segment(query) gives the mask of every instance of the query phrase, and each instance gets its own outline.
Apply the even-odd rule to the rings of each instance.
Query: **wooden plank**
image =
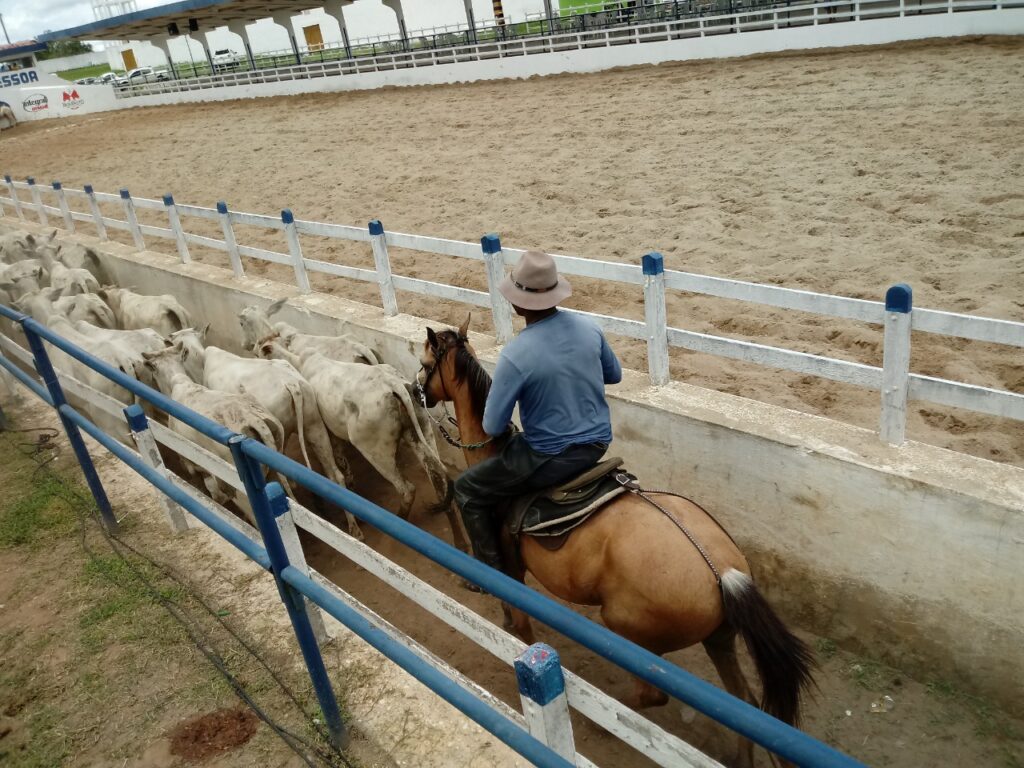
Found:
[[[177,204],[177,208],[180,215],[206,219],[213,221],[219,221],[219,215],[216,209],[209,208],[191,205]]]
[[[237,224],[283,230],[285,224],[277,217],[267,216],[255,214],[230,211],[229,214],[233,223]]]
[[[644,281],[644,276],[640,266],[558,254],[550,254],[555,261],[559,271],[566,274],[589,277],[642,286]],[[506,267],[514,265],[527,250],[522,249],[502,248]]]
[[[227,251],[228,247],[225,241],[185,232],[184,237],[185,241],[191,244],[200,245],[209,248],[221,251]]]
[[[483,254],[479,245],[474,243],[386,231],[385,235],[387,244],[391,246],[437,254],[472,259],[478,261],[483,261]]]
[[[646,340],[646,325],[643,321],[632,320],[578,310],[571,310],[565,309],[566,312],[589,318],[594,321],[606,332],[631,338]],[[668,329],[670,344],[672,329]]]
[[[165,207],[164,203],[160,200],[149,199],[145,198],[139,198],[131,197],[132,200],[136,208],[163,211]]]
[[[911,326],[914,330],[1020,347],[1024,347],[1024,323],[932,310],[914,308]]]
[[[169,229],[160,227],[142,224],[139,224],[138,228],[140,232],[144,234],[166,239],[175,239],[175,235],[173,231]]]
[[[508,665],[527,647],[524,643],[478,615],[462,604],[418,578],[336,527],[296,504],[293,513],[296,525],[315,536],[492,654]],[[719,764],[679,738],[663,730],[566,669],[565,682],[570,704],[582,714],[643,753],[657,764],[665,767],[692,766],[699,768],[722,768]]]
[[[489,308],[491,303],[489,294],[480,291],[402,276],[394,275],[393,281],[396,288],[420,294]]]
[[[881,368],[746,342],[677,329],[668,328],[668,337],[670,345],[708,354],[784,369],[874,389],[881,390],[882,372]]]
[[[351,267],[351,266],[327,262],[307,258],[303,260],[307,269],[312,272],[318,272],[366,282],[377,283],[377,277],[375,271],[363,268]]]
[[[238,245],[238,254],[275,263],[287,265],[293,264],[289,255],[250,246]]]
[[[923,400],[955,407],[963,408],[977,412],[1024,421],[1024,395],[1015,393],[910,373],[909,396],[911,400]]]
[[[364,228],[335,224],[301,220],[295,219],[295,225],[299,231],[308,234],[353,241],[369,242],[370,238],[368,231]]]

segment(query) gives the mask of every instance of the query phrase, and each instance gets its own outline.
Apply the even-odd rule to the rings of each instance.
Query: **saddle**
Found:
[[[599,463],[575,478],[556,487],[527,494],[510,501],[505,517],[505,524],[514,541],[524,534],[533,537],[549,550],[557,550],[564,544],[570,532],[584,522],[609,501],[628,490],[620,477],[627,476],[625,472],[615,472],[624,463],[621,458],[613,457]]]

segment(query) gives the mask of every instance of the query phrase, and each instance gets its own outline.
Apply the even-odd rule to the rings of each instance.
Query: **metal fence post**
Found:
[[[132,235],[135,246],[140,251],[145,251],[145,243],[139,225],[134,205],[129,192],[128,188],[121,188],[120,193],[127,222]]]
[[[290,509],[290,501],[280,485],[275,482],[267,486],[266,491],[271,511],[273,515],[290,564],[305,575],[312,578]],[[330,640],[320,607],[304,598],[312,630],[317,642],[321,646]]]
[[[163,196],[163,201],[167,211],[170,227],[175,237],[178,252],[182,263],[185,264],[190,263],[191,259],[184,232],[181,223],[177,208],[174,202],[173,195],[169,193]]]
[[[13,183],[12,177],[9,175],[5,175],[4,180],[8,188],[18,218],[24,220],[25,216],[18,198],[17,191]]]
[[[91,212],[97,231],[98,237],[104,241],[108,240],[108,236],[102,214],[99,207],[92,185],[86,184],[84,190],[88,197]]]
[[[165,476],[169,476],[161,457],[153,433],[149,427],[148,420],[141,406],[136,403],[123,409],[133,439],[143,462]],[[183,509],[177,504],[161,493],[158,497],[159,503],[163,509],[172,533],[178,534],[187,531],[189,527],[188,520]]]
[[[290,253],[297,284],[301,293],[307,294],[311,292],[311,288],[303,260],[300,242],[292,211],[288,209],[283,209],[281,216]]]
[[[663,256],[655,251],[643,256],[642,269],[644,276],[644,300],[649,374],[652,385],[657,386],[664,385],[670,380],[669,357],[669,349],[667,337],[667,319]]]
[[[48,226],[48,218],[44,208],[38,188],[33,177],[28,177],[26,180],[30,187],[30,193],[40,221],[44,226]]]
[[[75,230],[75,224],[67,201],[66,194],[63,189],[60,181],[53,181],[52,186],[57,195],[59,208],[60,208],[65,225],[65,229],[73,233]]]
[[[524,714],[529,734],[572,763],[576,765],[576,752],[567,699],[564,688],[564,678],[557,651],[545,643],[536,643],[528,648],[515,660],[514,665]]]
[[[391,316],[398,314],[398,308],[383,225],[378,219],[369,222],[368,226],[375,263],[376,273],[381,295],[383,308],[386,315]]]
[[[216,204],[217,211],[220,217],[225,244],[235,278],[240,278],[244,276],[244,272],[236,239],[234,233],[229,211],[226,202],[221,201]]]
[[[110,534],[116,534],[119,528],[101,481],[96,470],[77,425],[67,418],[61,408],[69,407],[65,396],[42,340],[30,326],[36,322],[24,315],[19,321],[34,357],[35,367],[50,395],[54,406],[57,410],[73,450],[101,515],[104,526]]]
[[[291,564],[272,511],[270,497],[285,493],[277,482],[266,485],[259,463],[244,452],[245,437],[237,435],[228,441],[239,475],[243,482],[268,555],[281,598],[288,612],[326,723],[335,746],[343,749],[347,744],[348,736],[311,624],[304,597],[280,576]]]
[[[905,439],[906,413],[909,388],[909,373],[911,345],[912,290],[908,284],[896,284],[888,289],[885,299],[885,316],[880,431],[881,440],[893,445],[901,445]]]
[[[492,315],[498,344],[506,344],[513,338],[512,307],[500,292],[499,287],[505,276],[502,249],[500,239],[497,234],[489,234],[480,239],[487,270],[488,285],[492,309]]]

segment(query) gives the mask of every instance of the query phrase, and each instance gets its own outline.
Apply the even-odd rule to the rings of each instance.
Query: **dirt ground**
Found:
[[[636,264],[648,250],[660,250],[673,269],[877,300],[893,282],[910,282],[918,306],[1024,321],[1024,192],[1020,180],[1024,167],[1024,38],[977,38],[659,66],[521,81],[316,95],[149,109],[26,124],[4,135],[2,172],[113,192],[124,185],[141,198],[173,192],[178,201],[209,206],[224,199],[236,210],[273,214],[289,206],[298,218],[359,225],[378,217],[392,230],[468,240],[496,230],[507,244]],[[883,339],[879,327],[677,293],[669,298],[669,322],[675,326],[880,366]],[[878,394],[857,387],[677,350],[671,358],[674,378],[873,428],[878,424]],[[1017,423],[918,402],[909,413],[908,436],[998,461],[1024,463],[1024,432]],[[913,371],[1024,393],[1021,350],[916,333]],[[482,264],[391,249],[396,273],[480,289],[486,285]],[[641,289],[576,278],[571,307],[642,318]],[[307,256],[371,267],[368,246],[303,237]],[[401,292],[402,310],[449,322],[463,319],[466,308]],[[314,287],[378,305],[375,287],[313,274]],[[240,242],[284,251],[282,235],[240,227]],[[629,368],[646,368],[643,344],[618,338],[614,345]],[[287,268],[251,263],[247,269],[292,282]],[[193,231],[220,236],[217,225],[192,219]],[[195,247],[194,257],[223,262],[224,256]],[[162,213],[142,217],[167,226]]]
[[[77,514],[60,479],[77,483],[80,475],[63,435],[53,437],[57,459],[42,473],[30,457],[41,429],[59,426],[51,411],[33,403],[3,404],[14,428],[34,431],[0,433],[0,483],[8,490],[0,504],[0,763],[21,768],[84,766],[152,768],[277,766],[295,768],[302,764],[263,723],[255,723],[231,691],[181,630],[129,574],[91,523],[83,550]],[[916,679],[871,659],[843,652],[830,639],[799,631],[818,655],[817,692],[805,704],[806,731],[870,765],[897,768],[946,765],[1024,768],[1024,725],[944,679]],[[183,580],[184,588],[134,558],[165,596],[196,616],[231,670],[275,719],[303,734],[303,720],[264,671],[206,617],[190,594],[198,595],[265,656],[311,713],[314,700],[282,611],[271,610],[273,582],[211,535],[170,538],[151,489],[125,466],[98,449],[92,452],[123,529],[122,538]],[[467,766],[482,768],[526,765],[474,729],[451,727],[447,707],[416,683],[398,686],[383,660],[367,661],[367,647],[351,636],[337,639],[324,651],[328,669],[357,737],[350,758],[356,767]],[[512,670],[317,541],[307,540],[304,545],[312,565],[435,653],[517,709],[520,701]],[[463,590],[449,574],[365,525],[368,544],[498,624],[500,609],[491,598]],[[680,702],[644,714],[727,765],[734,752],[734,737]],[[540,625],[537,637],[558,647],[565,665],[616,696],[630,685],[620,671]],[[574,729],[580,750],[602,767],[623,768],[653,764],[600,729],[574,715]],[[362,466],[355,490],[388,506],[396,503],[392,489]],[[424,479],[412,521],[450,541],[443,516],[430,516],[423,509],[432,499]],[[692,649],[668,658],[718,685],[706,657]],[[757,768],[769,768],[767,753],[757,751]]]

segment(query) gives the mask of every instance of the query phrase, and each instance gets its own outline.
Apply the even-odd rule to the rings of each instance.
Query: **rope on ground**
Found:
[[[258,651],[235,630],[173,570],[140,551],[119,536],[112,536],[103,526],[93,501],[48,466],[57,456],[59,430],[49,427],[34,427],[21,429],[6,429],[6,433],[39,433],[35,441],[15,443],[17,451],[37,464],[34,475],[45,472],[70,496],[59,496],[77,515],[80,546],[91,562],[98,557],[88,544],[86,524],[90,518],[113,552],[144,587],[152,600],[160,605],[184,630],[194,645],[227,682],[237,697],[285,743],[308,767],[355,768],[341,750],[334,746],[325,727],[310,714],[292,691]],[[271,717],[248,692],[242,682],[230,671],[223,655],[216,650],[198,622],[177,602],[160,592],[132,559],[125,554],[125,550],[146,562],[162,576],[175,583],[210,616],[266,671],[308,724],[325,742],[326,746],[316,744],[291,731]]]

